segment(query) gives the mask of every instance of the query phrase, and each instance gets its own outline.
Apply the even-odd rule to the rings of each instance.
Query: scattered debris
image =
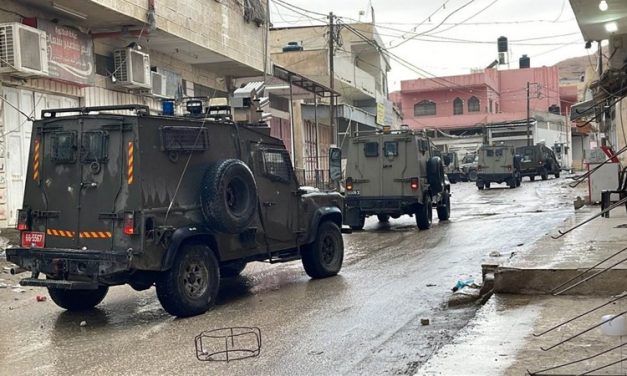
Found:
[[[477,300],[481,297],[480,288],[478,287],[465,286],[457,291],[449,298],[448,305],[450,307],[462,305],[466,304],[471,303]]]
[[[85,327],[87,326],[87,322],[85,321],[81,321],[79,325],[81,326],[79,327]]]
[[[321,355],[325,352],[323,351],[315,351],[311,350],[313,351],[308,352],[308,355]]]
[[[430,325],[430,321],[431,320],[424,318],[420,320],[420,322],[422,326],[426,326]]]
[[[27,290],[17,287],[16,288],[12,288],[12,291],[16,293],[25,293],[26,291]]]
[[[47,297],[43,295],[37,295],[36,297],[36,301],[39,302],[45,302],[47,299]]]
[[[573,203],[574,205],[574,209],[577,210],[581,208],[585,205],[585,201],[579,196],[577,196]]]
[[[438,284],[428,283],[430,284],[426,284],[426,287],[436,287],[437,285]]]
[[[517,244],[517,248],[518,247],[524,246],[524,243],[521,243]]]
[[[481,287],[479,285],[475,283],[474,279],[468,279],[466,280],[458,280],[456,284],[451,290],[455,292],[465,287],[469,286],[475,288]]]
[[[494,251],[490,252],[489,256],[492,257],[500,257],[503,255],[499,252],[497,251]]]
[[[0,288],[7,288],[11,285],[9,285],[5,283],[0,282]]]
[[[197,359],[201,361],[221,361],[228,362],[234,360],[238,360],[260,356],[261,346],[261,332],[259,328],[255,327],[230,327],[201,332],[195,339],[196,355]]]

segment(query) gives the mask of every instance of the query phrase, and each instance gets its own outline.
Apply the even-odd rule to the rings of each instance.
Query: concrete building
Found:
[[[604,54],[598,64],[601,68],[597,73],[594,82],[590,84],[591,94],[587,105],[591,110],[586,118],[598,124],[598,128],[600,135],[597,146],[618,152],[627,146],[627,97],[627,87],[624,83],[627,78],[627,2],[607,0],[605,9],[599,6],[599,2],[579,0],[571,0],[570,3],[585,41],[589,43],[595,42],[608,41],[608,53]],[[623,167],[627,161],[627,157],[625,151],[617,157]]]
[[[400,115],[388,98],[388,88],[387,75],[390,70],[388,59],[377,46],[383,43],[373,23],[357,23],[348,25],[335,26],[334,30],[339,30],[334,34],[333,83],[331,77],[329,34],[329,26],[308,26],[270,29],[271,58],[274,63],[305,76],[313,81],[332,88],[340,94],[336,111],[337,135],[333,134],[336,129],[324,128],[324,132],[332,132],[332,134],[320,133],[324,137],[340,145],[344,143],[348,132],[374,130],[385,123],[400,127]],[[331,125],[329,102],[324,100],[316,105],[310,100],[296,100],[292,105],[295,112],[302,115],[296,117],[294,127],[311,127],[314,121],[326,128]],[[312,156],[305,155],[303,160],[295,159],[297,167],[304,167],[305,161]],[[307,143],[306,139],[297,142]]]
[[[16,210],[21,207],[33,118],[38,117],[43,108],[129,104],[145,104],[158,111],[160,97],[203,96],[224,96],[232,90],[233,78],[260,75],[266,66],[266,11],[260,0],[239,1],[167,0],[58,0],[52,1],[24,0],[4,0],[0,8],[0,92],[2,98],[0,108],[0,227],[14,225]],[[22,54],[13,55],[11,42]],[[118,53],[115,61],[114,50],[129,48]]]
[[[467,152],[474,150],[487,137],[488,142],[504,142],[518,146],[526,145],[529,138],[531,143],[543,142],[548,146],[554,148],[564,166],[570,167],[571,157],[570,124],[563,115],[565,111],[560,94],[559,70],[555,67],[540,67],[508,70],[486,69],[481,72],[462,75],[402,81],[400,91],[391,96],[402,110],[404,121],[413,128],[430,130],[435,139],[435,143],[452,151]],[[527,83],[529,83],[529,98],[530,120],[527,125]]]

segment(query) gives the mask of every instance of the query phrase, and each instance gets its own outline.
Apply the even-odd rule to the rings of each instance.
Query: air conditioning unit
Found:
[[[9,73],[13,75],[24,77],[35,76],[47,76],[49,72],[48,67],[47,39],[46,32],[18,23],[4,23],[0,25],[0,73]]]
[[[167,97],[166,90],[167,83],[166,76],[158,72],[151,71],[151,83],[152,85],[151,90],[151,94],[156,97],[165,98]]]
[[[115,49],[113,55],[114,59],[114,69],[115,85],[125,87],[131,89],[151,89],[151,75],[149,55],[133,48]]]

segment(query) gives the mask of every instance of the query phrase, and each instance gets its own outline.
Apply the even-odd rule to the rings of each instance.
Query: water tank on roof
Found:
[[[521,69],[526,68],[530,68],[530,58],[525,54],[523,54],[522,57],[519,58],[519,68]]]
[[[497,39],[498,52],[500,53],[504,52],[508,52],[508,41],[507,37],[503,36],[502,36]]]
[[[303,49],[302,45],[297,42],[288,42],[288,44],[282,48],[283,53],[284,52],[303,51]]]

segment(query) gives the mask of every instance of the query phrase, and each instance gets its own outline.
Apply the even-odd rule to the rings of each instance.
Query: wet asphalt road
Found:
[[[378,224],[376,217],[367,219],[365,231],[344,236],[346,256],[341,274],[331,279],[313,281],[306,276],[299,262],[280,265],[250,264],[239,279],[223,280],[217,307],[204,315],[187,319],[173,319],[162,310],[153,289],[138,293],[125,286],[112,288],[103,303],[90,313],[66,313],[49,301],[36,303],[35,294],[47,295],[44,290],[33,289],[20,293],[8,288],[0,288],[0,375],[69,375],[156,374],[243,375],[414,374],[439,347],[452,339],[474,314],[476,306],[448,309],[445,304],[457,279],[480,278],[480,261],[492,251],[524,253],[525,246],[553,229],[572,213],[572,193],[563,179],[529,182],[525,179],[521,187],[513,190],[499,187],[479,192],[471,182],[452,185],[452,213],[450,222],[438,223],[436,218],[430,231],[418,231],[414,218],[405,216],[386,224]],[[200,362],[195,358],[194,337],[202,331],[231,326],[255,326],[261,329],[263,343],[260,357],[227,363]],[[420,318],[430,318],[430,326],[420,326]],[[5,283],[15,281],[6,274],[0,274]]]

